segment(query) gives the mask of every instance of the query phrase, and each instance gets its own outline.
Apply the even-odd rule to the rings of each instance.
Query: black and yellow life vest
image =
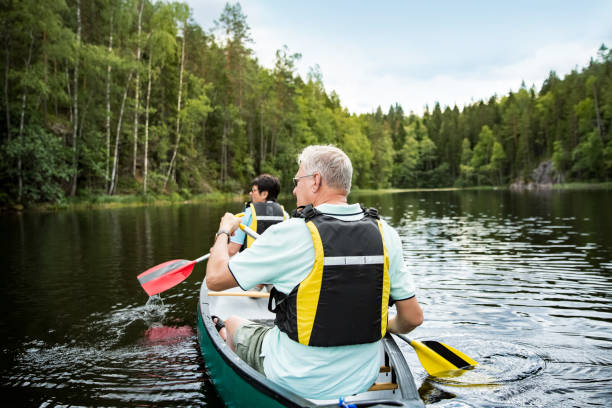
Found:
[[[268,306],[271,311],[276,313],[275,324],[292,339],[302,344],[312,346],[336,346],[369,343],[377,341],[385,335],[387,328],[388,304],[390,291],[389,268],[389,258],[382,233],[382,224],[375,209],[363,209],[364,217],[356,221],[345,221],[320,212],[308,205],[301,213],[312,236],[315,253],[314,265],[309,275],[286,295],[273,288]]]
[[[246,208],[251,208],[251,219],[250,228],[260,234],[261,234],[272,225],[279,223],[286,219],[284,208],[276,202],[268,201],[269,202],[247,203]],[[251,246],[255,240],[255,239],[248,235],[240,250],[241,251]]]

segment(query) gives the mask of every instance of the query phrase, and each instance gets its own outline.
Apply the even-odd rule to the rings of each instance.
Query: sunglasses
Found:
[[[293,182],[294,188],[297,187],[299,180],[300,179],[302,178],[314,176],[315,173],[312,174],[298,177],[293,178]]]

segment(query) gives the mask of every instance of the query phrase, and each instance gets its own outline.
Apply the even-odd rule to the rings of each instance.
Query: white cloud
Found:
[[[542,82],[551,70],[555,70],[559,75],[563,75],[577,67],[583,67],[588,64],[590,57],[594,56],[600,44],[588,44],[573,42],[574,43],[554,44],[550,44],[542,48],[535,50],[528,58],[521,60],[509,65],[497,68],[492,74],[506,78],[515,78],[519,77],[525,80],[527,84]]]
[[[522,59],[503,58],[500,62],[496,55],[483,54],[475,61],[458,61],[468,68],[472,65],[473,69],[462,69],[451,73],[440,65],[430,65],[427,56],[408,50],[393,55],[393,60],[382,50],[363,49],[356,44],[343,44],[339,38],[326,38],[310,33],[305,37],[294,31],[285,31],[276,27],[253,26],[254,50],[261,64],[267,67],[273,67],[275,51],[287,43],[291,52],[302,52],[302,59],[298,65],[298,72],[305,78],[309,68],[316,64],[320,66],[325,86],[329,92],[336,90],[344,107],[355,113],[373,112],[379,105],[385,111],[396,102],[402,106],[405,112],[413,111],[418,114],[423,113],[425,105],[433,106],[436,101],[451,107],[456,104],[460,107],[482,99],[486,100],[495,94],[501,96],[519,88],[523,79],[528,87],[535,85],[538,90],[550,71],[554,70],[562,77],[576,67],[586,66],[600,44],[588,44],[576,42],[561,44],[550,44],[535,50],[521,49]],[[415,70],[423,70],[414,76]]]
[[[545,35],[532,42],[524,42],[524,36],[512,41],[504,41],[505,49],[476,44],[473,38],[465,44],[465,49],[448,49],[448,45],[438,43],[412,44],[405,38],[396,38],[397,42],[380,40],[372,35],[367,45],[338,34],[330,35],[303,21],[287,18],[278,21],[270,20],[270,5],[248,1],[243,6],[254,42],[252,48],[260,63],[270,69],[274,64],[275,52],[286,43],[291,53],[300,52],[303,58],[297,64],[298,73],[305,78],[310,67],[319,65],[327,92],[336,91],[343,105],[355,113],[373,112],[380,105],[385,112],[391,104],[399,103],[406,112],[423,113],[425,105],[433,106],[436,101],[443,106],[465,105],[494,95],[503,96],[511,90],[518,90],[523,79],[528,87],[535,85],[538,90],[550,71],[554,69],[561,78],[576,67],[585,67],[601,43],[589,43],[596,35],[565,43],[550,43]],[[220,0],[206,0],[204,5],[200,2],[193,2],[194,18],[207,30],[212,27],[212,21],[218,18],[226,2]],[[343,22],[339,20],[339,31]]]
[[[528,87],[535,85],[538,90],[552,69],[561,77],[577,67],[587,66],[590,57],[595,55],[597,45],[591,44],[572,43],[570,44],[553,44],[534,51],[526,58],[504,65],[491,65],[485,70],[475,69],[475,73],[463,72],[456,74],[421,75],[417,78],[397,72],[393,74],[382,74],[370,73],[377,65],[368,58],[358,54],[350,61],[327,57],[324,53],[320,63],[326,87],[329,91],[333,89],[338,93],[342,102],[352,112],[360,113],[371,112],[379,105],[386,111],[390,105],[397,102],[402,106],[405,112],[413,111],[418,114],[422,113],[426,104],[432,107],[437,100],[442,106],[463,106],[482,99],[486,100],[495,94],[501,96],[519,88],[523,80]]]

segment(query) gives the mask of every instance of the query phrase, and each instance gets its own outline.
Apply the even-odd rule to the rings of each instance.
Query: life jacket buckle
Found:
[[[362,209],[364,213],[364,215],[371,217],[375,219],[379,219],[380,218],[379,215],[378,210],[374,208],[366,208],[362,207]]]
[[[279,306],[284,302],[287,297],[287,296],[280,292],[273,286],[270,291],[270,293],[268,303],[268,310],[273,313],[277,312]]]
[[[291,216],[293,218],[301,218],[302,216],[302,210],[306,207],[304,206],[298,206],[297,208],[292,211]]]
[[[301,217],[305,218],[306,222],[317,216],[322,214],[321,212],[314,208],[312,204],[309,204],[303,208],[300,214]]]

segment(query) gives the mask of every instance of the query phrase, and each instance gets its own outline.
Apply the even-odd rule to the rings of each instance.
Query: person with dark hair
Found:
[[[242,223],[261,234],[272,225],[281,222],[289,217],[282,206],[276,202],[280,189],[280,183],[277,177],[269,174],[262,174],[253,179],[249,194],[251,200],[246,203],[242,219]],[[254,241],[253,237],[248,236],[241,230],[237,230],[230,240],[228,247],[228,253],[230,257],[238,252],[250,247]]]

